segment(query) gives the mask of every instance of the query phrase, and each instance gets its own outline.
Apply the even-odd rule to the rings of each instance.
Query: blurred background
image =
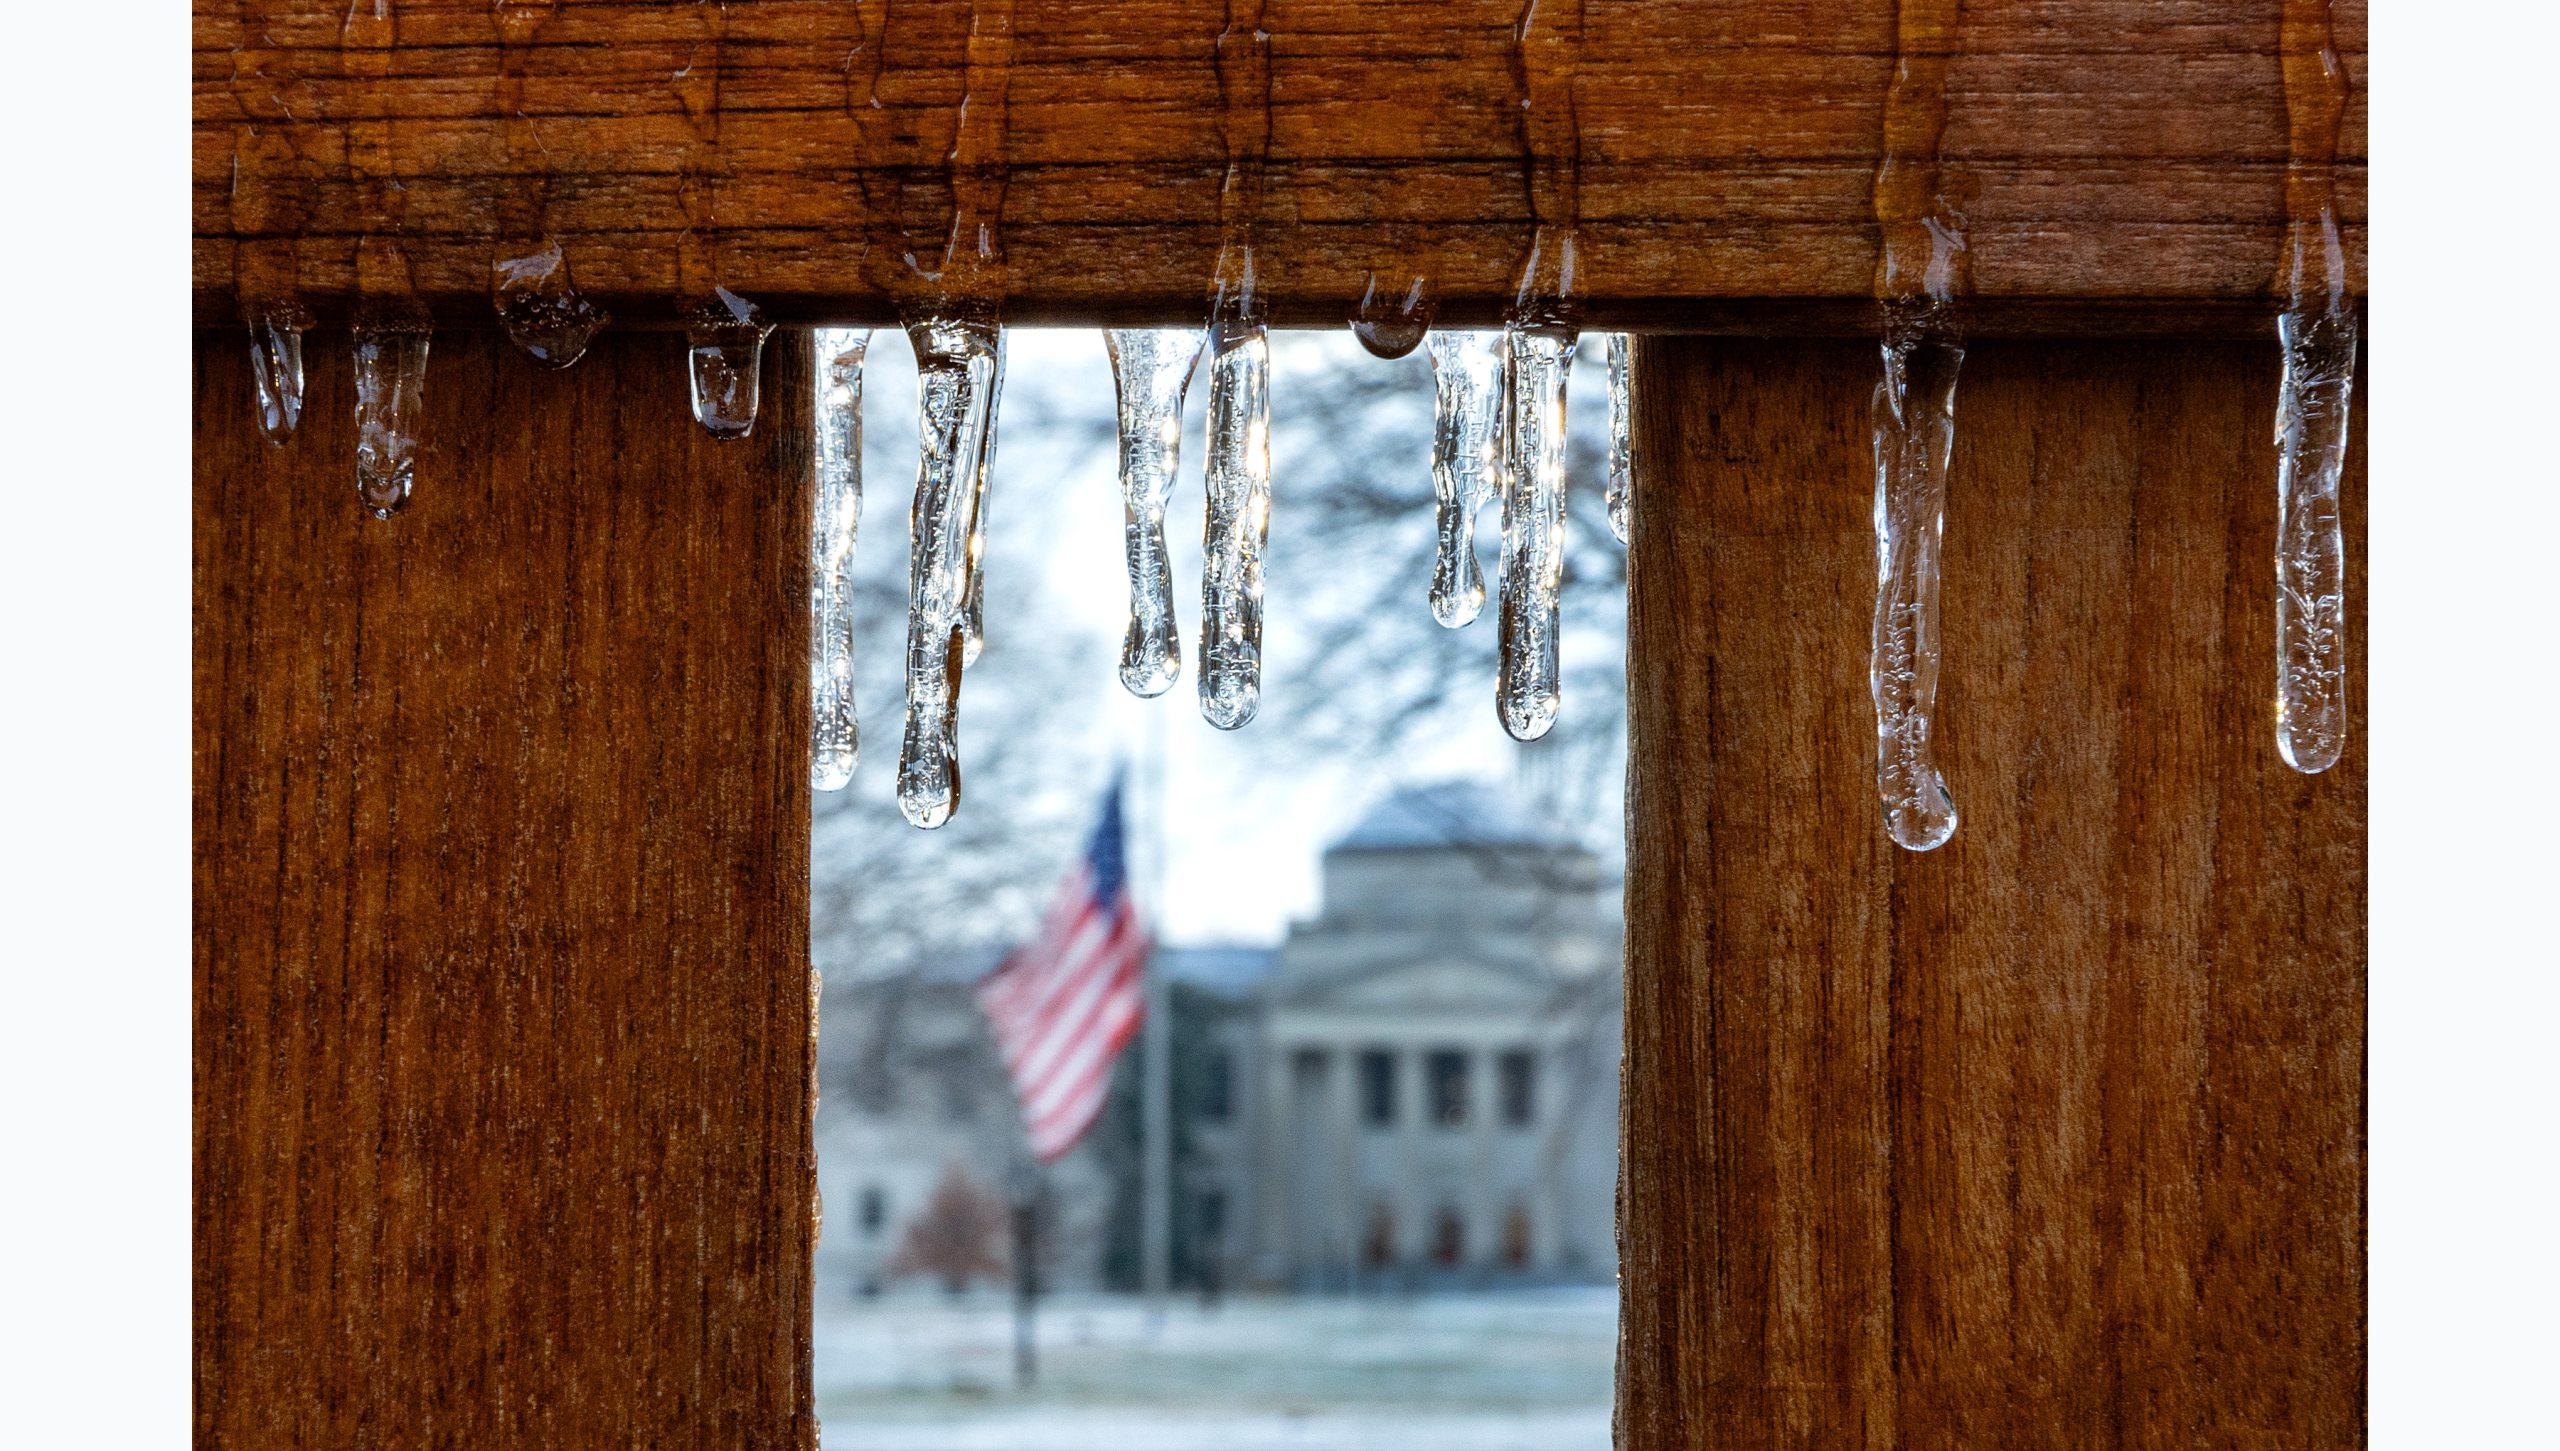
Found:
[[[1545,740],[1514,744],[1494,717],[1496,604],[1460,631],[1432,620],[1432,378],[1426,351],[1383,362],[1342,332],[1273,334],[1273,477],[1261,714],[1232,735],[1206,725],[1194,701],[1204,363],[1193,383],[1171,524],[1185,675],[1165,697],[1130,698],[1114,670],[1127,615],[1110,368],[1099,332],[1012,330],[987,520],[986,646],[961,695],[963,802],[939,832],[908,827],[892,799],[915,447],[913,358],[902,335],[882,329],[867,354],[858,675],[865,755],[852,788],[816,798],[811,951],[823,979],[818,1135],[823,1212],[815,1311],[818,1401],[827,1451],[1148,1451],[1152,1448],[1605,1448],[1611,1399],[1624,719],[1622,554],[1602,516],[1607,410],[1601,339],[1586,338],[1573,379],[1563,717]],[[1146,959],[1159,1064],[1152,1116],[1143,1042],[1119,1054],[1099,1119],[1061,1159],[1038,1166],[974,986],[1026,940],[1080,862],[1114,780],[1121,782],[1130,893],[1155,946]],[[1489,589],[1500,531],[1492,509],[1478,523]]]

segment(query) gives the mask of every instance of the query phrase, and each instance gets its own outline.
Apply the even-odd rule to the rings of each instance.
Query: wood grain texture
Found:
[[[422,293],[447,315],[485,317],[492,262],[530,228],[557,234],[582,284],[631,322],[665,322],[683,294],[681,244],[690,232],[722,280],[788,321],[887,321],[909,249],[934,258],[952,218],[946,163],[962,98],[970,4],[890,0],[565,0],[509,36],[490,0],[394,0],[382,48],[343,43],[344,0],[196,0],[192,203],[199,318],[228,323],[246,247],[331,314],[356,294],[359,237],[398,238]],[[1978,329],[2170,326],[2264,314],[2281,248],[2287,128],[2278,45],[2281,0],[1972,0],[1948,72],[1947,166],[1970,228]],[[1866,326],[1877,243],[1869,196],[1895,37],[1895,0],[1588,0],[1578,80],[1582,284],[1599,323],[1656,328]],[[1511,293],[1530,232],[1513,42],[1519,0],[1275,0],[1271,5],[1271,147],[1260,269],[1279,322],[1339,323],[1372,270],[1436,278],[1450,318],[1486,320]],[[1036,322],[1190,318],[1201,313],[1216,253],[1223,155],[1214,57],[1222,0],[1012,0],[1014,47],[1003,88],[1008,313]],[[2364,0],[2338,0],[2335,27],[2352,82],[2339,183],[2349,261],[2361,278],[2364,206]]]
[[[274,450],[253,432],[241,334],[198,339],[195,505],[195,1288],[197,1444],[209,1447],[784,1447],[813,1445],[807,1336],[814,1171],[809,1124],[813,1039],[807,932],[805,589],[808,364],[785,334],[769,349],[765,420],[750,442],[715,445],[686,418],[680,349],[609,335],[574,372],[542,373],[492,335],[436,339],[417,498],[393,523],[365,520],[353,495],[350,363],[340,334],[315,334],[302,436]]]
[[[1864,677],[1873,574],[1867,405],[1878,363],[1871,345],[1648,339],[1640,346],[1630,641],[1631,742],[1620,1445],[1631,1451],[1694,1447],[2342,1447],[2363,1442],[2363,724],[2340,767],[2310,779],[2284,768],[2272,746],[2273,344],[1977,345],[1963,376],[1948,523],[1942,760],[1964,819],[1950,845],[1921,856],[1888,845],[1873,794],[1873,720]],[[2361,447],[2347,478],[2350,529],[2361,520]],[[2362,601],[2361,534],[2351,534],[2351,586]]]

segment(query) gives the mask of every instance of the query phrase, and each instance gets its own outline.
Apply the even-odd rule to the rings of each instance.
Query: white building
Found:
[[[1337,1289],[1605,1278],[1613,1273],[1620,994],[1618,894],[1592,853],[1543,829],[1492,788],[1444,784],[1394,794],[1324,854],[1320,913],[1293,928],[1279,949],[1170,949],[1153,966],[1175,984],[1176,1267],[1185,1282]],[[900,1284],[899,1249],[938,1186],[956,1173],[999,1197],[1019,1144],[1019,1121],[967,986],[996,956],[990,951],[935,973],[829,989],[823,1038],[821,1283],[855,1290]],[[1065,1289],[1121,1282],[1133,1271],[1137,1201],[1133,1051],[1095,1133],[1055,1169],[1045,1276]]]

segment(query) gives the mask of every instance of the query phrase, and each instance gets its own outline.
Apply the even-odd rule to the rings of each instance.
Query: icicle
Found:
[[[1957,36],[1962,0],[1899,0],[1896,23],[1897,60],[1885,101],[1883,155],[1873,180],[1872,199],[1881,241],[1875,289],[1883,305],[1882,378],[1871,402],[1877,585],[1871,628],[1870,688],[1877,729],[1877,779],[1881,810],[1890,839],[1912,851],[1929,851],[1947,842],[1958,828],[1958,811],[1932,752],[1940,658],[1941,547],[1958,378],[1963,355],[1951,301],[1965,289],[1967,256],[1964,221],[1944,192],[1941,152],[1946,115],[1946,74]]]
[[[973,473],[994,415],[1002,340],[990,323],[955,318],[932,318],[908,325],[918,364],[919,469],[911,513],[911,573],[906,666],[907,712],[898,775],[900,809],[917,827],[938,827],[949,819],[961,795],[955,720],[964,655],[964,621],[974,573],[972,543],[979,495]]]
[[[1263,564],[1271,504],[1269,442],[1269,352],[1262,312],[1253,294],[1249,254],[1238,287],[1222,288],[1211,328],[1211,361],[1206,460],[1203,598],[1198,690],[1203,715],[1215,726],[1232,731],[1251,721],[1258,708],[1261,657]]]
[[[1423,343],[1437,307],[1429,278],[1416,274],[1401,292],[1381,289],[1381,279],[1374,271],[1369,276],[1351,328],[1357,340],[1375,357],[1392,360],[1407,356]]]
[[[1622,545],[1629,540],[1629,506],[1632,482],[1630,362],[1631,338],[1622,332],[1608,337],[1606,357],[1610,423],[1609,470],[1606,503],[1607,520],[1613,534]]]
[[[689,315],[687,333],[690,349],[688,373],[691,407],[696,423],[719,439],[745,438],[753,429],[759,407],[761,347],[774,327],[753,303],[724,287],[717,287]]]
[[[2303,773],[2324,772],[2341,758],[2348,728],[2344,534],[2338,488],[2346,459],[2359,328],[2335,208],[2335,160],[2348,89],[2346,72],[2335,49],[2330,0],[2286,0],[2280,36],[2289,134],[2285,197],[2288,225],[2282,280],[2288,300],[2278,324],[2284,364],[2275,427],[2278,467],[2276,648],[2278,676],[2275,744],[2286,764]]]
[[[1445,627],[1458,628],[1476,619],[1486,595],[1474,544],[1477,514],[1486,504],[1499,504],[1505,495],[1506,335],[1498,330],[1454,330],[1432,334],[1428,341],[1435,376],[1435,423],[1432,467],[1437,509],[1437,547],[1430,599],[1434,617]]]
[[[1888,832],[1897,844],[1918,852],[1945,843],[1956,830],[1959,815],[1930,751],[1940,661],[1939,617],[1940,555],[1948,466],[1954,434],[1954,402],[1963,351],[1935,308],[1894,309],[1881,348],[1885,373],[1872,402],[1878,578],[1872,629],[1871,689],[1878,730],[1878,787]]]
[[[859,757],[859,738],[854,685],[853,559],[861,507],[861,401],[864,361],[870,330],[822,330],[814,334],[818,382],[817,487],[811,541],[812,788],[823,792],[841,789],[851,782]]]
[[[1551,728],[1561,707],[1559,600],[1562,582],[1565,505],[1566,390],[1577,339],[1570,325],[1515,322],[1509,331],[1507,500],[1504,513],[1497,706],[1503,725],[1516,740],[1536,740]]]
[[[1162,695],[1179,677],[1180,653],[1164,527],[1169,496],[1178,471],[1183,404],[1206,337],[1200,328],[1113,329],[1105,334],[1117,395],[1120,485],[1124,507],[1125,552],[1130,594],[1130,618],[1118,671],[1125,688],[1141,698]]]
[[[431,334],[424,321],[405,317],[359,323],[354,332],[357,488],[361,502],[374,517],[387,520],[405,505],[412,494],[421,400]]]
[[[2325,771],[2339,760],[2347,732],[2344,549],[2338,490],[2347,450],[2358,326],[2352,310],[2289,309],[2278,320],[2285,364],[2275,430],[2279,459],[2276,563],[2278,684],[2276,734],[2279,751],[2288,765],[2307,774]]]
[[[256,408],[260,429],[272,445],[282,446],[292,437],[298,426],[304,399],[303,333],[313,322],[308,309],[293,301],[251,307],[247,318]]]
[[[540,251],[494,263],[494,305],[506,334],[515,345],[546,367],[565,370],[584,356],[597,332],[609,320],[606,312],[577,291],[559,243],[546,237]]]

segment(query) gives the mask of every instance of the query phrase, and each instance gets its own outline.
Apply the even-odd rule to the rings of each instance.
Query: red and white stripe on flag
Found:
[[[1033,939],[1016,949],[978,986],[977,995],[1021,1104],[1031,1149],[1043,1162],[1055,1160],[1073,1147],[1100,1114],[1118,1055],[1141,1025],[1145,1009],[1143,971],[1151,947],[1128,890],[1115,788],[1091,848],[1069,877]]]

